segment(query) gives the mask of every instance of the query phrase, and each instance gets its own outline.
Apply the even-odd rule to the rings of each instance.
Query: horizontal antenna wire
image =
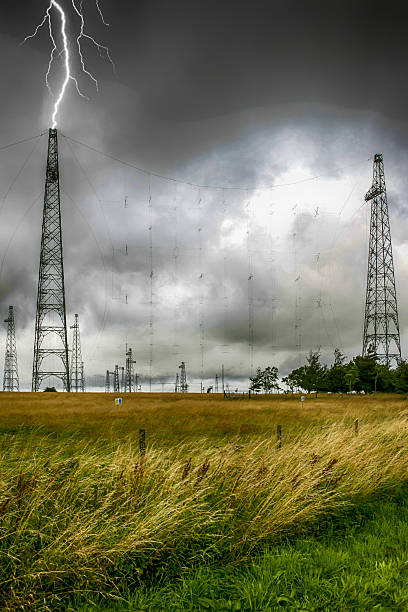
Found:
[[[0,147],[0,151],[4,150],[17,145],[20,144],[31,141],[37,138],[44,136],[47,132],[43,132],[41,133],[36,135],[32,137],[11,143]]]
[[[262,186],[249,186],[245,187],[239,186],[208,185],[185,181],[150,171],[139,167],[100,150],[75,139],[69,137],[63,134],[59,134],[63,137],[90,150],[144,174],[165,180],[198,188],[206,189],[225,190],[250,191],[265,190],[271,190],[280,187],[290,186],[315,180],[327,176],[331,176],[331,174],[322,174],[292,182]],[[332,169],[334,172],[359,165],[373,159],[373,156],[348,165]]]

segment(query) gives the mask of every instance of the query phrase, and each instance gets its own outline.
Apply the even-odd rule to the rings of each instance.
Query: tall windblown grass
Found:
[[[207,440],[163,449],[148,446],[144,459],[130,441],[109,445],[65,439],[71,454],[49,437],[39,437],[38,432],[21,440],[18,436],[4,435],[1,441],[0,466],[0,589],[4,609],[56,609],[75,592],[97,592],[119,597],[126,590],[184,565],[203,562],[214,557],[239,561],[264,542],[303,531],[324,517],[384,487],[393,487],[408,480],[408,421],[400,416],[392,421],[361,426],[358,435],[345,423],[332,424],[319,431],[311,428],[278,449],[275,441],[264,437],[244,443],[239,438],[221,446],[210,448]]]

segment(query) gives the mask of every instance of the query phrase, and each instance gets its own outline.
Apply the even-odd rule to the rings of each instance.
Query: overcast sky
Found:
[[[99,0],[108,27],[101,22],[94,0],[83,0],[87,31],[109,48],[117,71],[89,44],[83,43],[87,66],[99,81],[99,93],[81,70],[75,47],[80,24],[69,0],[59,0],[66,11],[73,69],[86,99],[79,97],[71,81],[58,116],[65,273],[68,325],[78,312],[88,387],[101,383],[105,371],[123,363],[126,343],[133,348],[145,390],[150,373],[155,383],[173,381],[180,360],[186,361],[190,382],[209,384],[224,362],[227,379],[244,388],[248,374],[258,366],[278,365],[282,376],[318,347],[328,363],[336,346],[351,357],[361,352],[367,258],[369,209],[363,198],[372,181],[372,155],[380,151],[384,156],[392,234],[403,356],[407,357],[408,324],[407,141],[406,29],[401,2],[355,1],[241,1],[151,0],[144,2]],[[20,376],[24,387],[30,388],[47,134],[40,138],[0,151],[0,311],[6,316],[9,303],[15,306]],[[40,134],[49,129],[53,104],[44,82],[51,48],[46,27],[21,47],[20,43],[41,20],[49,2],[2,1],[0,25],[0,146]],[[152,173],[143,173],[69,140],[74,139]],[[55,62],[49,81],[57,92],[62,78],[61,58]],[[6,325],[0,336],[0,362],[2,367]],[[177,178],[178,182],[161,179],[156,174]]]

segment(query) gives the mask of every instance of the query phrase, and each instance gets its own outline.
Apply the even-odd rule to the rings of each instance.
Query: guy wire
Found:
[[[151,177],[149,174],[148,187],[148,216],[149,224],[148,228],[149,234],[149,256],[150,278],[150,297],[149,302],[150,302],[149,325],[149,391],[152,392],[152,380],[153,358],[154,326],[153,328],[153,234],[152,236],[153,228],[151,184]]]

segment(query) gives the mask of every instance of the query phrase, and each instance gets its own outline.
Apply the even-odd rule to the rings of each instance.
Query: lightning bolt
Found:
[[[66,28],[67,21],[65,12],[60,3],[56,0],[51,0],[45,12],[42,20],[36,27],[33,33],[25,37],[21,44],[32,38],[36,37],[40,29],[47,23],[52,47],[45,79],[46,85],[51,95],[54,99],[54,106],[51,118],[53,130],[57,125],[57,117],[60,105],[64,97],[68,85],[70,81],[74,82],[78,94],[82,97],[88,99],[81,91],[76,77],[72,74],[70,50]],[[85,32],[85,20],[82,7],[84,2],[81,0],[78,8],[75,0],[71,0],[72,7],[80,20],[80,31],[76,39],[77,48],[82,71],[88,77],[92,80],[97,91],[99,91],[99,85],[97,80],[91,72],[87,69],[84,58],[81,45],[81,39],[88,39],[95,47],[101,56],[104,54],[111,64],[115,72],[115,66],[110,55],[108,47],[98,42],[91,36]],[[64,59],[64,79],[59,94],[55,97],[50,85],[50,75],[53,63],[55,59],[62,56]],[[52,24],[51,14],[52,8],[58,12],[60,19],[60,32],[62,43],[62,49],[60,50],[57,45]],[[99,4],[99,0],[95,0],[96,6],[102,21],[104,25],[110,26],[105,20]]]
[[[86,69],[81,46],[81,38],[85,38],[91,41],[94,46],[96,47],[100,54],[102,49],[105,53],[107,58],[110,62],[114,71],[115,71],[115,66],[110,55],[109,50],[106,46],[99,43],[91,36],[84,32],[85,22],[82,10],[82,0],[80,6],[80,11],[75,4],[75,0],[71,0],[73,8],[79,17],[81,21],[81,25],[80,32],[76,40],[77,40],[78,51],[80,59],[83,72],[89,76],[94,83],[98,92],[99,88],[97,79]],[[100,8],[98,0],[96,0],[96,5],[104,25],[108,25],[105,21],[102,13]]]

